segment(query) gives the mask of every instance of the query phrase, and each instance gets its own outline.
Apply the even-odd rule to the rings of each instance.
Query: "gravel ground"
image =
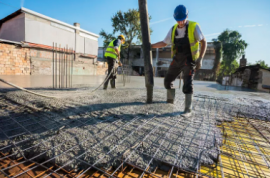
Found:
[[[198,164],[213,164],[217,161],[218,153],[218,147],[222,145],[222,134],[217,125],[223,122],[230,122],[238,114],[253,114],[252,105],[261,108],[258,115],[267,120],[269,116],[269,103],[262,101],[247,98],[215,95],[207,92],[194,94],[193,113],[191,117],[184,117],[181,113],[184,109],[184,95],[177,90],[175,105],[165,103],[166,89],[154,89],[154,104],[145,104],[146,93],[144,89],[135,89],[99,90],[94,93],[90,92],[92,88],[82,88],[74,90],[60,90],[40,89],[35,91],[43,94],[57,96],[57,99],[48,99],[29,94],[22,91],[5,91],[0,94],[0,145],[0,152],[8,152],[15,157],[23,156],[28,159],[45,164],[55,163],[68,169],[85,169],[91,166],[107,168],[118,167],[124,161],[142,168],[152,170],[157,166],[168,169],[165,165],[171,165],[196,172]]]

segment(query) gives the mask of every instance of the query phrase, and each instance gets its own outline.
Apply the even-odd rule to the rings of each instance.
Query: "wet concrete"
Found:
[[[46,95],[58,96],[58,99],[48,99],[29,94],[22,91],[16,91],[2,90],[0,100],[0,132],[0,152],[10,152],[16,157],[22,156],[40,162],[55,163],[69,169],[86,169],[93,164],[98,167],[108,168],[112,166],[117,168],[123,160],[136,165],[145,170],[149,164],[151,170],[158,166],[169,170],[168,166],[164,168],[164,163],[192,171],[196,170],[198,164],[213,164],[217,161],[218,147],[222,145],[221,130],[216,126],[222,122],[230,122],[237,114],[254,115],[254,112],[263,119],[269,119],[269,94],[252,91],[243,91],[238,88],[230,88],[230,90],[213,82],[194,81],[194,91],[193,114],[189,119],[180,114],[184,109],[184,94],[178,89],[176,93],[176,100],[174,105],[165,103],[166,97],[166,91],[163,87],[163,78],[155,78],[155,84],[153,104],[145,104],[146,96],[146,91],[144,87],[144,77],[131,77],[131,82],[125,86],[118,80],[116,90],[108,89],[107,91],[99,90],[94,93],[90,93],[102,80],[105,76],[99,76],[90,81],[91,76],[78,76],[74,90],[50,90],[43,87],[50,87],[49,78],[38,76],[32,78],[22,77],[18,79],[13,79],[14,83]],[[12,82],[12,76],[8,81]],[[174,84],[178,86],[178,80]],[[33,89],[39,87],[38,91]]]
[[[258,99],[263,99],[270,100],[270,95],[269,93],[257,91],[246,88],[230,86],[223,86],[215,82],[203,81],[198,81],[194,80],[194,91],[199,91],[201,94],[206,93],[206,94],[213,93],[218,95],[222,95],[226,96],[226,95],[246,97],[254,97]],[[32,88],[52,88],[52,76],[0,76],[1,78],[18,86],[31,89]],[[94,88],[101,84],[105,77],[106,76],[73,76],[73,88],[90,87]],[[129,77],[129,82],[125,83],[124,87],[122,81],[122,76],[119,75],[116,81],[117,88],[145,88],[145,77],[133,76]],[[163,82],[164,78],[156,77],[154,79],[154,88],[164,89]],[[14,88],[10,86],[1,82],[0,83],[0,89],[7,88]],[[174,83],[175,89],[176,87],[179,91],[176,92],[181,92],[181,89],[179,89],[179,80],[177,79]],[[183,87],[183,80],[182,85]]]

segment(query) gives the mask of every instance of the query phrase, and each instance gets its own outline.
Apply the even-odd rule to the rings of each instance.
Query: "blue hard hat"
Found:
[[[188,14],[188,11],[184,5],[180,5],[176,7],[174,11],[174,17],[176,21],[181,21],[186,19]]]

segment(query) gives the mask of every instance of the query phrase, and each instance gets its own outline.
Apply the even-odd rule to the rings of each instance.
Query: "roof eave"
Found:
[[[23,7],[22,8],[18,10],[4,18],[0,20],[0,27],[1,29],[1,25],[6,21],[15,17],[23,12],[26,13],[42,18],[59,24],[73,29],[76,30],[78,30],[94,37],[99,38],[99,35],[96,34],[74,26],[66,23],[49,17],[44,15],[28,9]]]
[[[22,10],[20,9],[7,16],[0,20],[0,29],[2,25],[2,24],[7,21],[21,14],[22,12]]]

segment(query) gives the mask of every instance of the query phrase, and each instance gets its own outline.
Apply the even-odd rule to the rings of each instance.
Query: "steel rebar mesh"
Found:
[[[227,98],[209,97],[209,95],[194,95],[194,115],[190,118],[181,117],[180,113],[183,109],[183,95],[179,93],[175,105],[164,104],[165,96],[165,90],[158,90],[154,91],[155,103],[151,105],[144,105],[144,90],[125,89],[114,91],[97,91],[96,95],[88,96],[88,90],[64,91],[57,91],[62,98],[58,99],[44,99],[17,91],[8,92],[1,96],[1,104],[8,109],[1,111],[0,126],[0,151],[12,153],[8,156],[0,158],[2,160],[7,157],[14,158],[22,156],[28,161],[33,161],[46,168],[51,164],[58,164],[60,167],[49,174],[58,173],[61,168],[68,170],[77,169],[85,170],[81,174],[92,168],[98,169],[114,167],[117,172],[123,164],[134,164],[146,172],[151,171],[157,166],[162,169],[170,169],[169,164],[174,169],[183,169],[193,172],[198,172],[199,166],[215,164],[219,157],[219,148],[222,142],[222,131],[215,125],[227,122],[233,122],[235,117],[241,113],[246,113],[251,110],[246,106],[236,103],[239,99],[231,101]],[[47,94],[55,93],[56,91],[40,90],[38,91]],[[23,171],[21,175],[34,168],[32,167]],[[2,173],[11,168],[0,169]],[[17,164],[22,164],[22,161]]]

